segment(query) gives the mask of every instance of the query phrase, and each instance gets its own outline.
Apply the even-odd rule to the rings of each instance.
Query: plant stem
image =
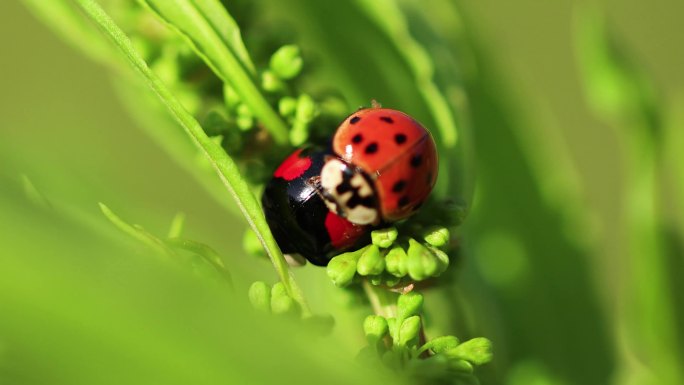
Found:
[[[391,292],[379,286],[372,285],[367,279],[362,279],[362,286],[370,302],[375,314],[388,318],[396,316],[396,302],[393,297]]]

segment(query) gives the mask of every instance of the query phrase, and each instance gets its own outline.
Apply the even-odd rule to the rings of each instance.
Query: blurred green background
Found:
[[[456,282],[433,297],[432,316],[460,336],[483,335],[495,341],[496,359],[480,375],[483,384],[682,384],[683,300],[681,289],[682,259],[684,167],[679,163],[684,145],[684,84],[681,16],[684,4],[676,1],[598,1],[610,31],[633,66],[655,90],[660,126],[647,128],[631,115],[604,113],[589,104],[577,44],[579,2],[494,2],[466,0],[456,2],[470,39],[478,80],[466,81],[472,127],[464,142],[475,157],[466,167],[475,174],[473,208],[462,232],[463,258]],[[334,313],[340,326],[329,340],[300,343],[292,327],[252,318],[242,304],[246,285],[255,279],[275,280],[271,266],[246,255],[239,246],[246,223],[228,212],[137,125],[113,88],[111,74],[68,45],[17,1],[0,2],[0,279],[0,383],[269,383],[281,378],[304,378],[320,372],[332,383],[372,383],[383,374],[356,368],[350,363],[361,342],[359,321],[366,309],[349,310],[321,270],[309,267],[296,272],[315,309]],[[187,214],[186,236],[211,245],[225,256],[237,277],[235,296],[145,257],[136,244],[119,234],[101,215],[96,202],[104,202],[122,217],[163,235],[176,212]],[[405,2],[405,10],[440,19],[435,29],[457,54],[461,20],[450,19],[452,3],[439,1]],[[21,190],[25,174],[55,209],[45,209],[28,201]],[[456,322],[441,319],[449,306],[464,310]],[[273,12],[283,11],[283,5],[274,5]]]

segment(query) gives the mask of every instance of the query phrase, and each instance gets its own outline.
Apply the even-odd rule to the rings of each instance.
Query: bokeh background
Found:
[[[440,1],[423,2],[421,18],[434,14],[437,31],[459,57],[469,56],[479,80],[465,82],[472,130],[459,143],[472,155],[464,166],[472,209],[460,235],[464,248],[456,281],[434,296],[430,310],[434,318],[462,337],[483,335],[495,341],[496,359],[479,373],[483,384],[682,384],[684,297],[681,291],[684,171],[680,163],[684,142],[684,56],[681,21],[684,4],[674,1],[499,2],[464,0],[455,3],[462,17],[450,19],[453,4]],[[280,378],[314,378],[323,374],[332,383],[372,383],[380,374],[351,366],[355,350],[360,346],[360,318],[368,309],[347,306],[322,271],[309,267],[296,272],[316,308],[336,314],[339,326],[331,341],[298,340],[296,329],[251,317],[244,309],[242,290],[254,279],[275,280],[271,266],[246,255],[240,245],[245,225],[142,131],[115,87],[121,80],[68,44],[17,1],[0,2],[0,354],[0,383],[274,383]],[[237,295],[230,295],[149,257],[103,218],[96,202],[104,202],[122,216],[155,233],[164,233],[178,210],[187,214],[186,236],[210,244],[225,256],[237,276]],[[582,23],[593,10],[602,16],[630,74],[649,86],[637,90],[657,124],[642,119],[639,105],[611,109],[611,92],[601,98],[591,85],[599,82],[587,68]],[[50,201],[48,209],[24,193],[29,183]],[[467,29],[471,48],[461,48],[451,31]],[[416,2],[404,1],[406,13],[416,9]],[[273,5],[273,13],[288,7]],[[307,6],[302,0],[293,9]]]

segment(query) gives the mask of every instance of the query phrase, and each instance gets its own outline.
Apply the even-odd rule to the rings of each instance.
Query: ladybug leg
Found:
[[[293,267],[297,267],[304,266],[307,262],[307,260],[301,255],[297,253],[286,253],[288,254],[283,254],[289,266]]]

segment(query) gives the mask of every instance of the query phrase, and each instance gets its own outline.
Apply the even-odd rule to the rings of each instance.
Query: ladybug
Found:
[[[281,250],[286,254],[299,254],[315,265],[325,266],[333,256],[352,247],[369,236],[370,226],[355,224],[328,209],[321,193],[320,174],[326,163],[336,158],[330,150],[313,147],[304,147],[297,150],[284,160],[275,171],[271,180],[266,185],[261,200],[268,224]]]
[[[420,207],[435,185],[438,169],[436,145],[429,131],[407,114],[396,110],[376,107],[357,110],[341,123],[332,140],[332,149],[336,156],[328,159],[322,167],[320,176],[322,194],[329,209],[353,223],[360,225],[376,225],[382,222],[393,222],[406,218],[414,213]]]

